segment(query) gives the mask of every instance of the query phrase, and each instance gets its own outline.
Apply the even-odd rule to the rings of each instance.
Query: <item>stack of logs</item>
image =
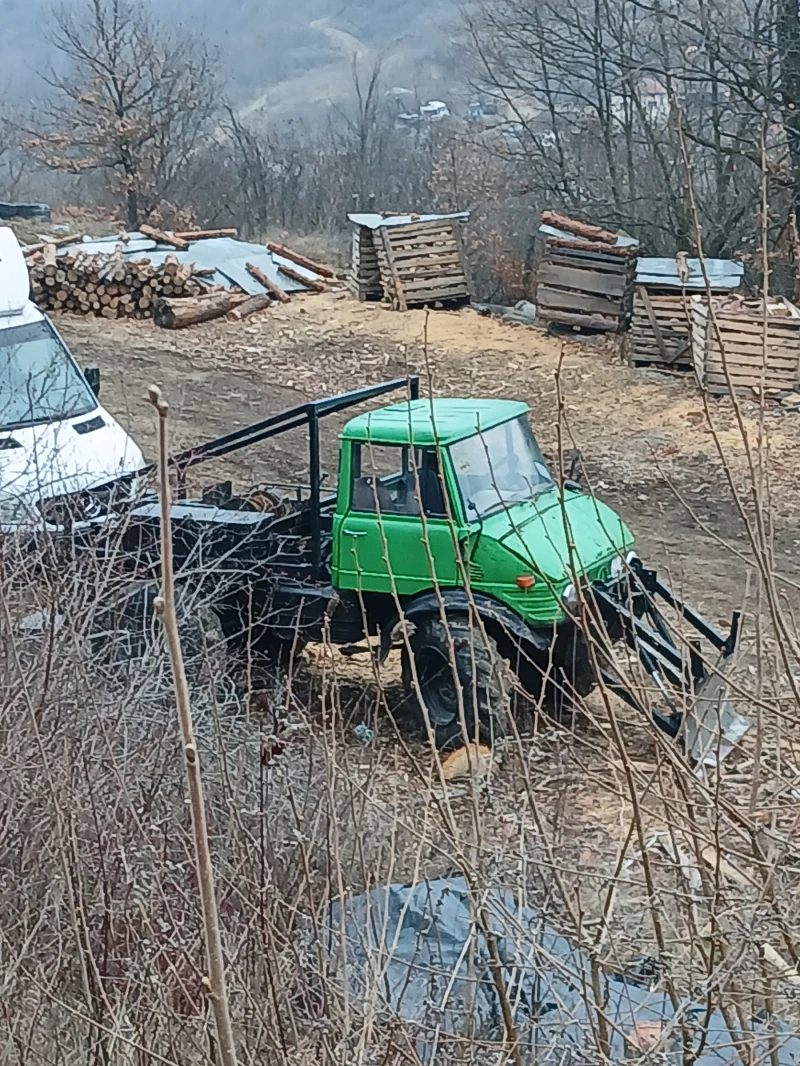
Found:
[[[216,274],[215,267],[199,268],[189,263],[181,263],[174,254],[168,254],[162,264],[155,266],[149,258],[132,259],[124,256],[124,243],[116,244],[113,254],[59,251],[57,245],[64,240],[26,248],[26,259],[30,275],[32,299],[45,311],[68,311],[111,318],[153,319],[160,328],[178,329],[229,314],[239,320],[271,306],[273,302],[289,303],[290,295],[254,264],[246,263],[247,272],[268,291],[250,296],[235,286],[227,288],[201,281]],[[333,271],[279,244],[267,243],[270,252],[317,274],[317,279],[309,278],[284,262],[278,263],[278,273],[302,285],[305,292],[324,292],[329,279],[335,278]],[[183,233],[166,233],[144,225],[139,228],[142,234],[183,252],[191,241],[236,235],[236,230],[190,231]]]
[[[202,275],[213,274],[213,270],[198,270],[190,264],[180,264],[175,256],[169,254],[164,263],[155,267],[149,259],[127,260],[123,258],[121,244],[111,256],[100,253],[90,254],[78,252],[56,256],[56,246],[50,244],[41,252],[34,253],[28,260],[33,300],[44,310],[63,310],[115,319],[125,317],[140,319],[152,317],[154,303],[160,297],[176,297],[197,296],[208,289],[198,280]]]

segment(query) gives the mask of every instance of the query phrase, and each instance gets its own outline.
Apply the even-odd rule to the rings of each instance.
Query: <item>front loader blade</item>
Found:
[[[730,663],[730,659],[722,657],[714,670],[696,690],[695,696],[686,713],[683,726],[686,749],[690,757],[697,765],[718,766],[739,743],[752,726],[751,720],[737,712],[728,697],[728,683],[722,668],[725,663]]]

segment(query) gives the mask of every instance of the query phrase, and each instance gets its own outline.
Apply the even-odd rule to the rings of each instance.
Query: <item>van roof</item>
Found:
[[[30,290],[30,279],[22,250],[13,231],[7,227],[0,227],[0,324],[6,326],[11,323],[5,321],[8,317],[22,314],[29,300]]]

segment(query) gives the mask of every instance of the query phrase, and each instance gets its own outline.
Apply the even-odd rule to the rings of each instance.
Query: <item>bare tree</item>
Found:
[[[148,17],[133,0],[86,0],[78,14],[64,7],[56,13],[51,41],[66,62],[66,72],[45,78],[53,93],[41,107],[42,123],[28,143],[36,158],[48,168],[73,173],[104,171],[114,194],[122,197],[129,227],[136,227],[170,191],[210,126],[218,96],[217,55],[201,38],[181,30],[170,31]]]

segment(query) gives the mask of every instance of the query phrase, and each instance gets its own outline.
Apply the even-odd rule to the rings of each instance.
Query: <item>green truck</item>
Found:
[[[547,466],[530,426],[527,405],[516,401],[419,397],[419,380],[411,377],[308,403],[172,457],[180,485],[194,465],[255,445],[287,430],[307,426],[309,481],[291,496],[271,485],[236,494],[229,482],[210,486],[199,499],[182,492],[171,508],[178,581],[194,581],[202,558],[204,587],[214,584],[213,609],[228,640],[244,640],[257,651],[286,653],[312,640],[350,646],[371,637],[374,654],[384,661],[393,646],[402,648],[404,684],[443,749],[476,735],[490,743],[508,727],[510,672],[529,690],[563,702],[587,693],[599,677],[633,706],[641,705],[614,665],[613,645],[623,640],[633,649],[659,697],[647,711],[670,735],[680,734],[687,709],[709,677],[720,672],[698,640],[677,637],[658,604],[665,604],[725,661],[737,645],[738,615],[725,636],[680,599],[634,554],[632,533],[613,510],[571,480],[560,481]],[[143,567],[158,581],[159,509],[155,497],[145,497],[122,512],[112,504],[99,519],[96,499],[87,522],[78,514],[72,532],[97,550],[98,538],[120,552],[141,575]],[[326,494],[320,456],[320,420],[399,390],[406,395],[397,403],[357,412],[341,431],[337,490]]]

